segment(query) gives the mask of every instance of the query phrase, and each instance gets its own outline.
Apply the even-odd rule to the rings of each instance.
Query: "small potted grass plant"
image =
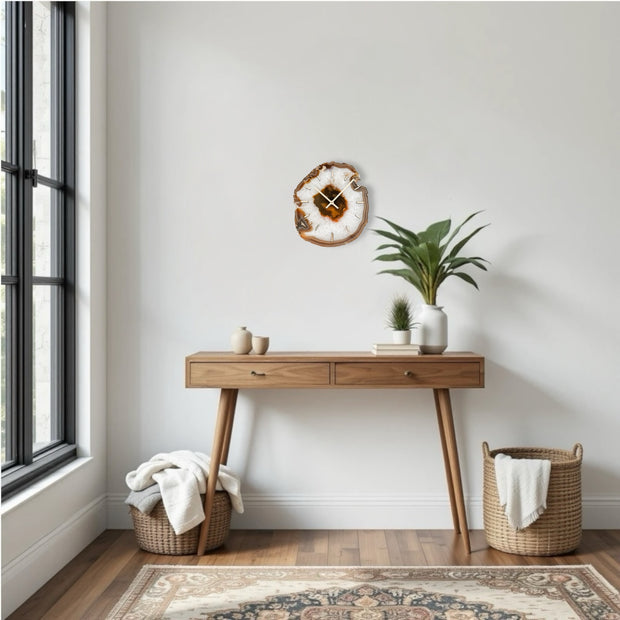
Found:
[[[393,331],[393,342],[396,344],[410,344],[411,340],[411,330],[415,325],[412,318],[412,312],[409,300],[405,295],[397,295],[392,301],[389,311],[387,324]]]

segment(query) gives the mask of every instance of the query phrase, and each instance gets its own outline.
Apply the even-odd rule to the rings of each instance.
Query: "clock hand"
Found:
[[[333,205],[338,211],[339,207],[335,204],[335,202],[343,193],[354,181],[354,178],[352,177],[349,182],[339,193],[335,198],[331,200],[325,196],[320,190],[316,190],[327,200],[328,200],[328,206],[329,204]]]
[[[332,201],[329,202],[332,202],[338,199],[347,188],[352,184],[354,180],[353,177],[352,177],[349,182]]]
[[[330,199],[320,190],[313,185],[313,188],[325,198],[328,202],[327,206],[332,205],[338,210],[340,208],[334,203],[343,193],[354,181],[354,179],[352,176],[347,184],[338,194],[334,199]]]
[[[327,204],[326,206],[332,205],[337,210],[339,210],[339,208],[334,202],[340,195],[340,194],[333,200],[331,200],[320,190],[313,185],[312,187],[327,200]]]
[[[328,204],[331,203],[331,200],[324,194],[323,193],[320,189],[316,188],[316,186],[312,185],[312,187],[328,201]]]

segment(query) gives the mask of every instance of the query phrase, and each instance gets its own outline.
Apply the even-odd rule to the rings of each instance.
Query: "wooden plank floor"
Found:
[[[107,530],[10,616],[9,620],[61,619],[66,620],[93,620],[105,617],[144,564],[233,565],[334,565],[347,566],[368,565],[417,566],[460,565],[464,566],[590,564],[616,588],[620,590],[620,530],[592,530],[584,532],[582,543],[574,554],[547,558],[522,556],[507,554],[488,548],[482,531],[471,531],[472,553],[468,556],[463,551],[461,538],[449,530],[262,530],[258,531],[232,530],[224,546],[203,556],[164,556],[147,553],[137,548],[133,530]]]

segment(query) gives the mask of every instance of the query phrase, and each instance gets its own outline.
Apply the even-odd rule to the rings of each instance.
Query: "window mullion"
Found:
[[[18,461],[28,466],[32,461],[33,445],[33,421],[32,417],[33,371],[32,365],[33,331],[32,232],[32,183],[27,180],[26,173],[32,166],[32,4],[19,2],[16,10],[22,14],[19,22],[24,25],[20,30],[17,47],[18,59],[18,99],[22,103],[17,108],[18,119],[17,160],[19,167],[17,189],[17,216],[20,241],[17,260],[19,281],[18,288],[18,302],[21,308],[18,319],[18,375],[19,379],[18,404],[21,431],[18,435]]]
[[[49,187],[55,189],[64,190],[65,186],[63,182],[57,181],[55,180],[40,174],[37,174],[37,183],[41,185]]]
[[[16,175],[19,169],[16,160],[15,146],[16,138],[14,131],[16,126],[17,80],[18,73],[16,49],[16,43],[19,37],[18,29],[17,6],[13,3],[5,3],[6,90],[5,109],[5,158],[2,162],[2,170],[5,175],[6,226],[5,269],[2,279],[5,286],[5,329],[6,355],[4,372],[5,390],[5,461],[3,470],[19,462],[19,437],[21,430],[18,412],[18,381],[16,372],[18,351],[17,341],[18,337],[16,321],[18,307],[16,294],[18,281],[16,251],[18,235],[15,202]]]
[[[73,445],[76,441],[76,319],[75,304],[76,259],[75,192],[76,183],[75,172],[75,120],[76,116],[75,107],[75,57],[75,10],[68,10],[65,6],[62,24],[63,94],[62,122],[63,128],[61,141],[62,149],[62,178],[66,190],[62,192],[63,209],[62,243],[63,253],[63,276],[66,283],[62,291],[62,298],[64,322],[64,339],[62,367],[64,375],[62,385],[63,389],[64,429],[66,442]]]

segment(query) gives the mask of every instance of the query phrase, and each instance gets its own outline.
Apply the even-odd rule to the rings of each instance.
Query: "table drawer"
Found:
[[[394,362],[344,362],[336,364],[335,373],[335,386],[378,387],[423,387],[440,388],[483,387],[483,377],[480,362],[398,362]]]
[[[330,382],[329,375],[329,363],[297,363],[255,362],[233,363],[189,362],[186,387],[252,388],[262,388],[275,387],[279,388],[296,387],[311,387],[328,386]]]

